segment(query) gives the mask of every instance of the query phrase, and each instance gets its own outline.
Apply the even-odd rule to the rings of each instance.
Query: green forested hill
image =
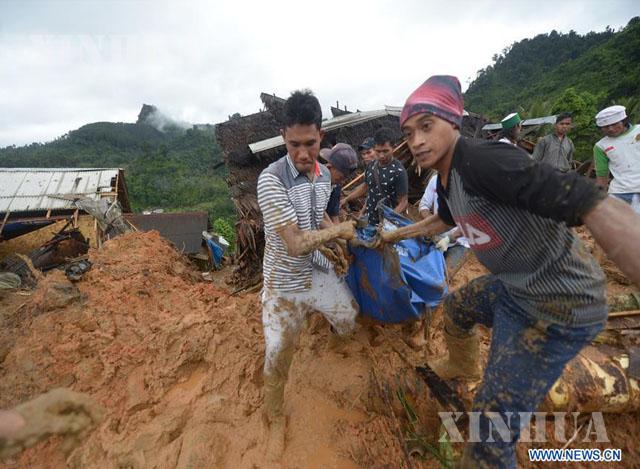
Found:
[[[101,122],[85,125],[49,143],[36,143],[21,147],[7,147],[0,150],[0,167],[121,167],[126,170],[125,175],[132,208],[137,211],[146,208],[162,208],[168,211],[189,210],[205,210],[210,212],[212,219],[222,218],[231,219],[235,214],[225,180],[226,172],[224,166],[214,170],[215,165],[223,160],[216,140],[213,126],[194,126],[190,128],[171,124],[160,126],[161,130],[146,123],[143,114],[150,106],[144,106],[137,124]]]
[[[582,36],[573,32],[562,34],[555,31],[517,42],[493,57],[493,64],[480,71],[465,94],[465,107],[469,110],[490,116],[495,122],[511,112],[519,112],[523,118],[537,117],[559,112],[575,112],[573,138],[580,156],[584,159],[599,136],[594,120],[595,112],[608,105],[619,104],[627,105],[627,112],[635,122],[640,118],[640,17],[635,17],[619,32],[608,29],[603,32],[592,32]]]

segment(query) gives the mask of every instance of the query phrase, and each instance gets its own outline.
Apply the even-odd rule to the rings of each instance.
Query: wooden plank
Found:
[[[65,214],[67,215],[55,215],[51,216],[48,220],[46,217],[44,217],[19,218],[12,221],[16,222],[25,222],[46,221],[53,221],[64,220],[69,218],[69,214]]]
[[[49,219],[51,215],[51,208],[49,208],[46,214],[46,217],[45,218]]]
[[[474,138],[481,138],[482,136],[482,128],[484,125],[484,118],[481,114],[479,117],[475,117],[477,118],[477,122],[476,127],[474,134]]]
[[[100,248],[101,247],[101,243],[100,236],[99,232],[97,219],[94,219],[94,230],[96,242],[96,248]]]
[[[628,311],[622,311],[610,313],[608,317],[610,317],[608,318],[614,317],[637,316],[640,315],[640,310],[630,310]]]
[[[131,220],[124,217],[123,218],[128,225],[133,229],[133,231],[139,232],[140,230],[135,223]]]
[[[361,180],[364,176],[364,173],[362,173],[359,175],[342,188],[342,191],[349,189],[352,186],[357,182]]]

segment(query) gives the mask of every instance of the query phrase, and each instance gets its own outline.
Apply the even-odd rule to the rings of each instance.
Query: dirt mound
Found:
[[[1,405],[7,407],[56,386],[71,386],[74,390],[89,393],[107,409],[104,424],[68,459],[71,467],[169,467],[169,460],[187,466],[205,455],[220,466],[239,442],[230,440],[224,427],[238,419],[245,420],[260,406],[262,336],[256,296],[227,301],[227,292],[205,283],[196,283],[197,274],[170,245],[155,232],[128,234],[106,243],[102,250],[89,252],[94,267],[73,287],[60,271],[47,276],[23,311],[25,317],[14,345],[5,358],[0,386]],[[54,440],[26,453],[20,462],[27,466],[64,466]],[[52,307],[49,293],[75,289],[79,294]]]
[[[425,447],[408,442],[403,449],[398,436],[409,428],[437,446],[438,408],[425,386],[398,355],[398,350],[415,363],[423,362],[426,352],[442,354],[441,313],[435,310],[426,347],[413,349],[406,342],[402,326],[381,328],[358,326],[352,355],[346,358],[326,351],[327,324],[320,316],[311,316],[302,331],[285,395],[285,411],[288,416],[287,447],[281,464],[265,463],[266,429],[262,415],[262,373],[264,349],[259,293],[232,298],[226,289],[201,281],[198,273],[157,232],[129,233],[106,243],[102,249],[88,252],[94,267],[73,285],[60,271],[46,276],[31,297],[16,296],[11,304],[0,298],[0,307],[8,306],[0,318],[0,333],[13,337],[0,357],[0,408],[9,408],[60,385],[90,394],[105,410],[103,422],[66,460],[55,437],[26,451],[16,463],[19,468],[71,467],[76,468],[301,467],[334,468],[404,466],[407,457],[404,450],[423,454]],[[455,278],[454,288],[485,272],[473,258]],[[425,457],[411,456],[413,467],[439,467],[438,461],[426,452]],[[634,419],[626,419],[614,441],[625,442]],[[483,329],[483,351],[488,350],[488,332]]]

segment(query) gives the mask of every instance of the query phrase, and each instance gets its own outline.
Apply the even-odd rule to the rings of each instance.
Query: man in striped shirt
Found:
[[[319,102],[308,90],[294,92],[284,105],[284,122],[281,131],[288,153],[265,169],[260,175],[257,186],[258,202],[263,215],[266,242],[263,263],[264,290],[262,294],[263,324],[266,347],[266,356],[264,368],[264,389],[265,411],[270,427],[267,457],[272,460],[279,460],[284,450],[286,419],[283,413],[283,395],[300,325],[309,311],[320,311],[331,324],[330,342],[334,349],[343,345],[342,339],[352,333],[358,311],[357,304],[343,279],[337,277],[330,263],[317,249],[328,241],[353,239],[355,235],[355,222],[333,224],[325,212],[331,191],[330,170],[316,162],[324,132],[321,128],[322,115]]]
[[[400,124],[411,151],[420,167],[437,169],[438,213],[414,225],[381,234],[384,242],[393,242],[414,236],[431,236],[444,232],[457,224],[463,232],[477,258],[492,273],[478,278],[449,295],[444,302],[444,333],[449,352],[447,358],[429,361],[432,367],[442,378],[480,378],[478,322],[492,329],[491,347],[483,381],[475,396],[472,410],[479,413],[479,441],[466,443],[460,468],[516,468],[515,446],[520,434],[520,420],[535,411],[568,362],[602,330],[607,314],[603,273],[593,258],[569,227],[584,223],[607,254],[633,282],[640,285],[640,257],[637,252],[640,241],[640,217],[626,204],[605,194],[591,181],[575,173],[562,173],[545,164],[540,164],[510,145],[460,137],[463,105],[459,81],[453,76],[433,76],[408,98],[401,115]],[[491,418],[499,418],[510,427],[509,438],[493,437]]]

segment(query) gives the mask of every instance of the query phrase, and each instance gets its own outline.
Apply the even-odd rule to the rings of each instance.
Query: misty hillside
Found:
[[[0,149],[0,167],[124,167],[132,208],[137,211],[147,208],[163,208],[168,211],[187,210],[205,210],[211,213],[212,218],[233,218],[235,214],[225,180],[225,166],[213,168],[222,161],[221,153],[216,141],[214,127],[206,125],[190,126],[184,123],[174,121],[160,113],[154,106],[144,105],[135,124],[127,123],[98,122],[85,125],[47,143],[35,143],[20,147],[12,146]]]

